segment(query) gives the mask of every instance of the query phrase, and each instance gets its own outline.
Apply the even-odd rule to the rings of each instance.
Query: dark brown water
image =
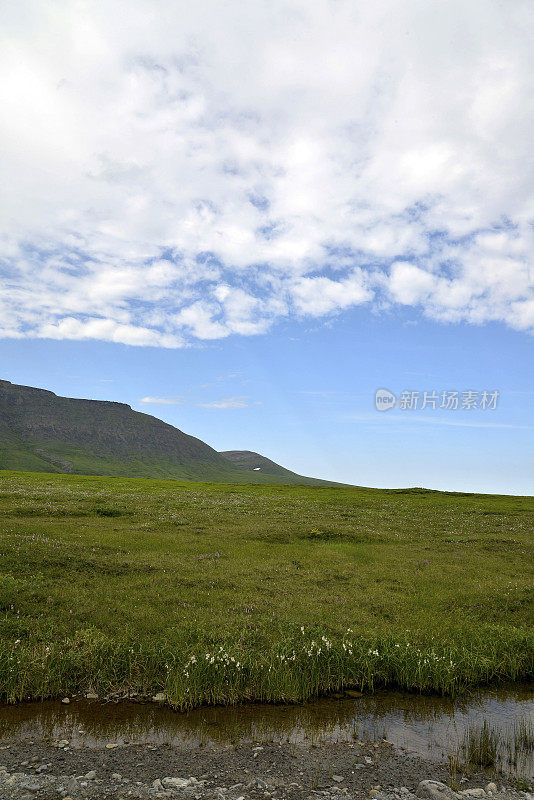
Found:
[[[98,747],[110,743],[170,744],[177,746],[205,744],[225,745],[238,743],[276,741],[305,742],[371,740],[386,738],[394,744],[433,759],[442,759],[460,742],[467,728],[486,722],[506,737],[520,720],[534,722],[534,685],[517,688],[477,691],[453,700],[449,699],[385,691],[355,699],[325,699],[294,706],[252,704],[234,707],[202,708],[183,714],[158,705],[122,702],[102,704],[96,701],[72,701],[68,706],[58,702],[28,703],[0,707],[0,741],[6,744],[17,740],[48,741],[69,740],[71,747]],[[532,771],[532,753],[524,766]]]

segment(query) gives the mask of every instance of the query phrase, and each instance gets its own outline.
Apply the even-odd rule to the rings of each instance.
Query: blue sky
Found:
[[[534,9],[525,0],[435,1],[272,0],[268,2],[136,0],[95,3],[20,1],[4,7],[0,40],[0,180],[10,190],[0,195],[0,346],[4,377],[70,395],[118,399],[160,416],[220,448],[253,448],[301,472],[372,485],[409,485],[531,493],[534,254]],[[372,400],[377,387],[399,391],[500,391],[498,410],[375,413]]]
[[[398,312],[382,316],[359,309],[319,324],[285,323],[266,335],[230,338],[185,349],[142,348],[110,343],[33,340],[5,341],[0,344],[4,377],[15,382],[46,387],[62,395],[128,402],[134,409],[153,414],[221,449],[249,449],[261,452],[297,472],[359,484],[385,487],[418,486],[454,490],[533,494],[534,465],[534,339],[499,325],[443,325]],[[500,390],[497,410],[392,410],[378,414],[374,407],[374,391],[383,386],[398,394],[403,390]],[[141,402],[142,398],[159,398],[170,403]]]

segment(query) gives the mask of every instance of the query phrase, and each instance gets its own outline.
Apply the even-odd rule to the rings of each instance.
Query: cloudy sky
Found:
[[[0,53],[0,154],[3,191],[0,201],[0,336],[6,369],[16,363],[28,380],[47,382],[31,368],[37,352],[77,360],[105,351],[119,372],[124,346],[134,347],[137,369],[147,374],[154,352],[164,351],[177,376],[194,352],[199,384],[227,356],[230,374],[241,371],[240,357],[270,343],[279,350],[312,332],[344,346],[375,325],[378,337],[413,324],[420,343],[449,333],[449,352],[485,329],[474,356],[505,341],[511,373],[506,389],[514,392],[514,367],[531,370],[534,323],[534,163],[532,146],[534,127],[534,12],[530,0],[412,0],[357,3],[352,0],[199,0],[195,3],[148,0],[85,2],[59,0],[3,2]],[[199,398],[195,406],[207,413],[270,407],[262,395],[249,402],[241,390],[226,397]],[[163,399],[157,411],[175,412],[157,374],[149,375],[135,402]],[[178,398],[191,390],[195,376],[170,388]],[[324,391],[324,375],[315,363],[315,383]],[[87,394],[89,386],[65,388]]]

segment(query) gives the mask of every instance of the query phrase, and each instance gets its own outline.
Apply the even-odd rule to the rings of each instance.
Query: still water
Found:
[[[154,703],[73,701],[68,705],[50,701],[25,703],[0,707],[0,740],[3,744],[22,739],[37,741],[69,740],[71,748],[98,747],[110,743],[168,744],[180,747],[207,744],[219,746],[251,742],[351,742],[355,740],[377,741],[386,738],[395,745],[433,760],[442,760],[460,743],[467,728],[487,722],[505,738],[520,721],[534,723],[534,685],[518,687],[480,690],[452,699],[388,691],[381,691],[356,698],[324,698],[301,705],[271,705],[249,704],[240,706],[203,708],[187,712],[177,712]],[[533,773],[532,752],[520,767]]]

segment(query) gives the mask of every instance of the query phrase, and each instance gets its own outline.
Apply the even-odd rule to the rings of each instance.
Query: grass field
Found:
[[[215,702],[301,700],[332,689],[394,685],[414,690],[452,693],[477,683],[530,678],[534,675],[534,639],[532,621],[534,499],[400,490],[236,485],[0,472],[0,700],[58,696],[91,688],[99,693],[128,690],[146,693],[165,691],[170,703],[180,708]]]

